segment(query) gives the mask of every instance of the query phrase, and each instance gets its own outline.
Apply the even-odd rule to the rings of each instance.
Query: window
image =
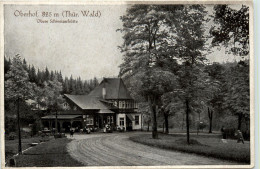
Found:
[[[89,122],[90,125],[93,125],[93,119],[90,119]]]
[[[122,108],[125,108],[125,101],[122,101]]]
[[[139,115],[136,115],[135,118],[135,125],[139,125]]]
[[[122,108],[122,101],[119,101],[119,108]]]
[[[120,118],[120,126],[124,126],[124,118]]]
[[[87,117],[86,121],[87,125],[93,125],[93,117]]]
[[[114,104],[114,106],[117,106],[117,101],[115,101]]]

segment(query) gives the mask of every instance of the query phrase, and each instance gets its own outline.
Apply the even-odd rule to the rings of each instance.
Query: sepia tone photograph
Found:
[[[4,107],[2,112],[4,133],[2,139],[2,167],[119,167],[143,166],[148,168],[153,166],[164,167],[192,166],[234,168],[249,168],[254,166],[254,118],[253,103],[254,99],[252,66],[253,62],[252,45],[252,1],[225,3],[216,2],[211,4],[198,3],[128,2],[115,3],[57,4],[3,4],[4,51],[3,55],[4,69],[1,76],[4,76]]]

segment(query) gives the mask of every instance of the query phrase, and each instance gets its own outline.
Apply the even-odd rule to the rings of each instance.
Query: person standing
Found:
[[[226,139],[225,129],[223,125],[221,128],[222,138],[225,139]]]
[[[74,132],[73,128],[70,128],[70,137],[73,137]]]
[[[242,132],[239,130],[237,130],[237,143],[238,143],[242,142],[244,145],[244,140]]]

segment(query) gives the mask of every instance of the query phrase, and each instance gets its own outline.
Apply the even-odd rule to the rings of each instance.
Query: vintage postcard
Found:
[[[79,1],[13,1],[2,1],[0,9],[1,13],[1,129],[1,152],[2,168],[17,167],[80,167],[93,168],[98,167],[119,168],[252,168],[255,162],[254,135],[254,67],[253,38],[253,1]]]

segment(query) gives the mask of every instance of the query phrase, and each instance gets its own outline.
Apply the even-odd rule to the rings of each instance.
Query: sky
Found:
[[[20,54],[22,58],[26,59],[28,64],[32,64],[37,68],[43,69],[47,66],[49,70],[61,70],[63,76],[67,76],[80,77],[85,80],[95,77],[99,78],[106,77],[116,77],[119,72],[119,65],[122,63],[123,55],[118,48],[123,42],[122,34],[116,30],[122,27],[122,23],[119,18],[126,13],[127,5],[102,5],[74,6],[51,6],[43,5],[33,6],[11,5],[6,5],[4,9],[5,18],[5,57],[11,57]],[[224,48],[220,48],[220,50],[214,49],[212,53],[207,56],[210,62],[216,62],[233,61],[235,57],[231,55],[226,54]],[[75,20],[79,23],[50,23],[50,19],[63,20]],[[99,17],[83,17],[81,11],[96,12]],[[22,15],[29,12],[32,14],[37,11],[38,17],[26,17]],[[42,17],[42,12],[52,12],[52,17]],[[38,23],[39,19],[44,20],[48,20],[49,23]],[[67,17],[65,11],[70,11],[71,16]],[[77,13],[79,17],[72,17],[73,12]],[[212,6],[208,6],[209,14],[212,10]],[[60,14],[59,16],[53,17],[54,13]]]

